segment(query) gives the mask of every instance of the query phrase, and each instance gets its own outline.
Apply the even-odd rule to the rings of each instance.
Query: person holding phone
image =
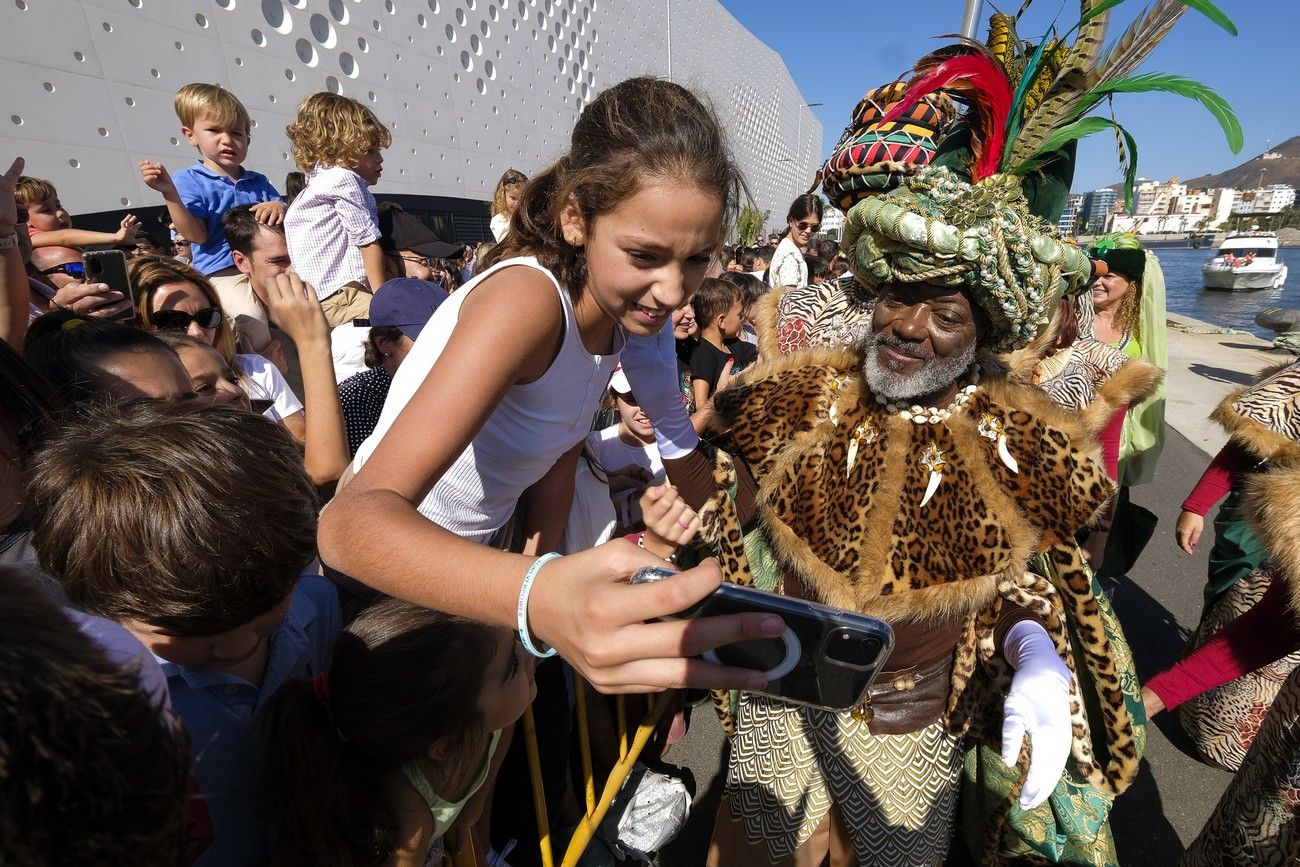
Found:
[[[1021,192],[1010,185],[971,185],[942,170],[922,170],[893,192],[850,211],[844,248],[863,292],[875,300],[868,336],[854,347],[817,347],[767,361],[712,398],[711,440],[720,450],[714,462],[681,452],[690,435],[667,377],[657,374],[672,349],[670,336],[628,343],[623,367],[659,437],[669,477],[700,515],[701,537],[718,551],[728,580],[884,619],[894,628],[895,649],[861,705],[847,713],[796,705],[745,692],[727,710],[735,731],[709,862],[714,867],[857,863],[927,865],[942,862],[952,836],[962,764],[980,767],[984,809],[1016,805],[1054,828],[1054,811],[1078,807],[1075,801],[1047,803],[1065,774],[1071,797],[1083,800],[1089,784],[1111,793],[1124,790],[1138,769],[1133,718],[1140,700],[1121,689],[1105,608],[1072,540],[1112,491],[1095,438],[1117,407],[1151,390],[1160,373],[1141,363],[1107,383],[1082,415],[1066,415],[1021,373],[1018,380],[991,356],[1024,347],[1055,308],[1058,292],[1083,290],[1092,272],[1086,256],[1039,233]],[[1007,243],[1052,260],[1022,259],[1006,279],[990,279],[978,261],[954,264],[920,236],[899,230],[898,213],[923,217],[942,236],[965,199],[995,198],[988,213]],[[1094,689],[1104,711],[1106,755],[1095,756],[1081,712],[1083,694]],[[1005,811],[966,834],[967,848],[1006,847]],[[1104,823],[1096,839],[1070,840],[1087,854],[1105,857],[1110,838]],[[1090,667],[1078,674],[1063,647],[1081,641]]]

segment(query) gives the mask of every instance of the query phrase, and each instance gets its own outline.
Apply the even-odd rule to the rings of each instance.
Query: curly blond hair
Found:
[[[526,175],[516,169],[510,168],[503,173],[495,188],[491,210],[492,215],[500,214],[508,216],[505,206],[505,199],[507,191],[513,186],[521,186],[526,183],[528,179]]]
[[[362,156],[372,149],[390,147],[391,133],[371,110],[356,100],[328,92],[318,92],[306,98],[299,107],[295,119],[286,128],[295,162],[302,171],[309,172],[318,165],[326,165],[355,168]]]

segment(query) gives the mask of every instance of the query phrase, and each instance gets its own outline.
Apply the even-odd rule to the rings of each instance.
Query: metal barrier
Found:
[[[619,757],[603,786],[597,801],[586,700],[585,679],[573,672],[580,755],[583,779],[584,813],[563,855],[560,867],[576,867],[578,860],[585,851],[618,792],[646,745],[672,699],[670,691],[655,695],[650,709],[638,727],[629,746],[625,696],[616,696],[616,731],[619,747]],[[534,806],[537,819],[542,867],[554,867],[555,863],[550,833],[534,716],[531,706],[524,714],[523,726]],[[459,861],[454,867],[463,867]]]

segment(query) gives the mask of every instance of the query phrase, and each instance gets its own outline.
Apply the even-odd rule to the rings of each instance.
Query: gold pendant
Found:
[[[839,418],[839,413],[837,405],[837,394],[842,388],[848,377],[840,376],[831,381],[831,402],[828,411],[828,419],[833,426],[838,426]]]
[[[980,436],[996,443],[998,456],[1002,463],[1013,473],[1018,474],[1018,463],[1008,448],[1004,423],[1002,419],[989,413],[983,413],[977,429]]]
[[[928,470],[930,474],[924,496],[920,503],[921,508],[925,506],[931,499],[937,490],[943,478],[942,470],[946,467],[947,462],[944,454],[933,442],[928,445],[919,462],[922,467]]]

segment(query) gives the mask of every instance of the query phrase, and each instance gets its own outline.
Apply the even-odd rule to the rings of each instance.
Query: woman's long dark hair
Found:
[[[658,79],[643,77],[626,80],[604,91],[582,111],[572,133],[569,153],[530,180],[522,189],[508,235],[484,258],[483,268],[512,257],[533,255],[563,283],[576,298],[586,282],[586,263],[582,247],[570,245],[563,236],[559,218],[569,202],[575,203],[586,221],[609,211],[638,191],[647,179],[662,178],[682,182],[687,187],[715,194],[724,206],[723,232],[737,211],[743,181],[729,151],[723,131],[714,113],[685,87]]]
[[[39,434],[44,425],[61,408],[61,401],[54,388],[15,351],[5,341],[0,341],[0,427],[6,440],[13,441],[22,452],[39,439]]]
[[[787,225],[781,234],[782,239],[788,235],[790,230],[789,222],[802,220],[815,214],[819,221],[823,218],[823,203],[820,197],[810,192],[799,196],[792,202],[788,211],[786,221]]]
[[[384,798],[384,780],[404,762],[425,756],[435,740],[447,745],[461,767],[480,760],[487,743],[479,707],[484,668],[491,662],[495,644],[490,627],[391,598],[364,611],[338,638],[328,674],[319,680],[305,679],[289,682],[274,696],[269,712],[271,747],[269,788],[279,834],[268,864],[322,867],[356,867],[381,864],[393,849],[395,824]]]
[[[105,389],[96,369],[97,363],[106,356],[126,352],[156,352],[174,356],[173,351],[158,338],[138,328],[120,323],[83,317],[69,310],[56,310],[39,317],[30,324],[24,343],[23,360],[47,380],[67,405],[101,397]]]

